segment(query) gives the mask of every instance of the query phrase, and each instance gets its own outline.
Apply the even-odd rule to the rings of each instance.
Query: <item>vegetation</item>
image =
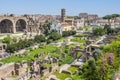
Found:
[[[64,79],[69,78],[73,80],[84,80],[80,75],[76,74],[76,71],[79,69],[76,67],[69,67],[68,70],[73,74],[60,73],[57,71],[56,71],[53,73],[57,78],[61,80],[66,80]]]
[[[78,67],[74,67],[72,66],[67,69],[70,70],[70,73],[71,71],[73,75],[76,71],[77,69],[78,71]]]
[[[85,31],[89,31],[90,30],[90,26],[86,26],[84,27]]]
[[[56,71],[52,74],[57,75],[55,76],[61,80],[65,80],[67,78],[71,78],[71,75],[69,74],[64,73],[60,73],[57,71]]]
[[[119,14],[110,14],[112,15],[107,15],[102,18],[104,19],[108,19],[108,22],[111,27],[111,25],[110,19],[115,19],[115,18],[120,16]]]
[[[109,25],[105,25],[104,28],[105,29],[107,34],[110,35],[108,34],[118,33],[119,32],[119,28],[114,28],[116,29],[111,28]]]
[[[47,20],[42,26],[41,24],[39,28],[42,32],[42,33],[46,35],[46,36],[49,35],[50,31],[50,27],[51,23]]]
[[[86,42],[86,40],[79,37],[74,37],[72,40],[73,42],[77,42],[84,43]]]
[[[6,50],[6,51],[10,53],[14,53],[16,51],[29,47],[33,45],[34,44],[34,40],[32,39],[28,39],[30,40],[24,39],[26,40],[20,40],[19,42],[12,44],[8,44]]]
[[[119,66],[120,60],[119,61],[120,55],[120,43],[119,39],[120,41],[120,36],[115,37],[118,38],[110,44],[106,46],[101,48],[101,50],[94,50],[92,54],[93,54],[91,58],[90,56],[89,58],[85,63],[82,68],[79,69],[79,75],[83,77],[81,78],[84,78],[84,80],[111,80],[116,71],[120,70],[120,64]],[[103,52],[100,51],[103,50]]]
[[[76,33],[76,31],[71,31],[73,30],[69,31],[64,31],[62,32],[62,36],[65,37],[72,35],[75,35]]]
[[[68,39],[64,37],[63,37],[60,39],[56,41],[59,42],[66,41]]]
[[[69,53],[70,48],[68,47],[62,47],[58,49],[57,47],[56,49],[51,55],[50,53],[51,56],[59,58],[58,64],[61,66],[61,65],[65,64],[69,64],[73,62],[75,58],[73,57],[75,56],[71,56]]]
[[[53,41],[57,40],[61,38],[61,35],[56,31],[52,31],[50,35],[49,34],[49,39],[53,40]]]
[[[99,28],[94,28],[93,31],[93,35],[97,36],[101,36],[105,34],[106,34],[106,30],[104,28],[98,27]]]
[[[69,64],[73,62],[74,61],[74,57],[72,56],[65,55],[68,57],[65,58],[61,58],[61,60],[63,60],[58,62],[59,66],[63,65],[64,64]]]
[[[12,41],[12,39],[9,35],[3,39],[2,42],[8,44],[10,44]]]
[[[34,41],[38,43],[45,42],[46,41],[45,36],[41,35],[36,35],[34,40],[36,40]]]
[[[5,58],[1,60],[0,61],[4,63],[17,62],[19,62],[23,60],[27,60],[28,61],[32,59],[33,60],[38,59],[40,58],[36,58],[35,55],[40,54],[42,52],[46,53],[45,54],[46,57],[47,55],[47,53],[50,52],[54,51],[56,48],[55,46],[45,46],[41,47],[37,49],[33,50],[30,52],[26,52],[26,53],[22,55],[22,54],[17,56],[15,55],[10,56],[12,57],[6,58]],[[43,56],[43,58],[44,58],[44,57]]]

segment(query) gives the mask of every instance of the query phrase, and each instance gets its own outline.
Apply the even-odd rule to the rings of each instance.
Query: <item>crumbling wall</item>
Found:
[[[9,75],[11,75],[14,70],[14,63],[9,63],[11,64],[6,64],[0,67],[0,80],[5,77]]]

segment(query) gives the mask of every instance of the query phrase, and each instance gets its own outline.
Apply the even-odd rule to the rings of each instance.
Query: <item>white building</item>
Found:
[[[84,18],[79,19],[75,20],[74,24],[78,30],[80,27],[84,27],[86,24],[86,22]]]
[[[62,26],[61,28],[61,23],[56,21],[52,22],[52,25],[50,27],[50,31],[55,30],[59,33],[62,34],[63,28]]]
[[[61,24],[59,21],[56,21],[52,22],[52,24],[50,28],[50,31],[55,30],[59,33],[62,34],[63,30],[64,31],[76,30],[76,27],[73,25],[71,25],[65,22],[61,22]]]
[[[104,27],[106,24],[109,25],[109,23],[108,19],[104,19],[100,18],[96,20],[93,20],[89,21],[89,25],[95,27],[99,26],[100,27]],[[115,25],[115,24],[114,20],[110,20],[111,27],[114,27]]]

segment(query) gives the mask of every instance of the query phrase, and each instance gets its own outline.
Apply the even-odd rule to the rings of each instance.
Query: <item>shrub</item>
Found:
[[[50,37],[49,35],[49,39],[52,39],[53,41],[57,40],[61,38],[61,35],[59,33],[55,32],[51,32]]]
[[[45,36],[41,35],[36,35],[34,40],[36,40],[34,41],[38,43],[45,42],[46,41]]]
[[[76,33],[77,32],[72,30],[70,31],[64,31],[62,32],[62,36],[65,37],[72,35],[75,35]]]
[[[106,30],[104,28],[98,27],[99,28],[94,28],[93,31],[93,35],[100,36],[104,35],[105,33],[106,35]]]

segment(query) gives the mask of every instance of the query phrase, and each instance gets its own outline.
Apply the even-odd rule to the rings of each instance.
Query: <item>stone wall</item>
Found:
[[[0,67],[0,80],[2,80],[2,78],[7,77],[5,76],[11,75],[14,70],[14,63],[9,63],[11,64],[6,64]]]

